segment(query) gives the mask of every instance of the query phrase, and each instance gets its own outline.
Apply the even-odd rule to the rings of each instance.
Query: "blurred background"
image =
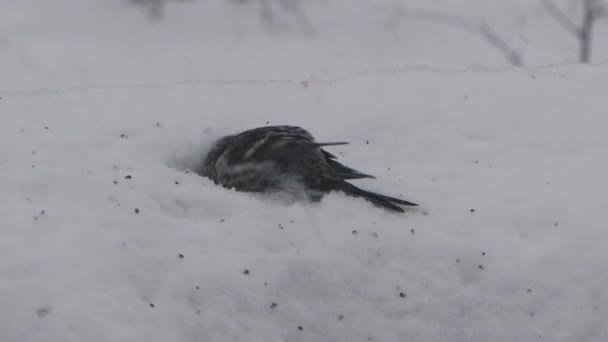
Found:
[[[191,82],[223,82],[239,80],[329,80],[369,71],[387,72],[404,68],[472,69],[499,68],[511,66],[535,67],[578,62],[605,63],[608,59],[608,25],[606,3],[602,0],[521,0],[499,1],[475,0],[126,0],[67,0],[45,1],[3,0],[0,16],[0,89],[7,90],[124,84],[128,85]]]

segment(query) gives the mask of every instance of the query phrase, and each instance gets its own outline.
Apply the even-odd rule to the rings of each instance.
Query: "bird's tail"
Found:
[[[336,184],[336,189],[342,191],[346,194],[351,196],[363,198],[375,205],[390,210],[398,212],[404,212],[404,209],[398,205],[409,206],[418,206],[418,204],[392,197],[383,195],[369,191],[364,190],[357,187],[345,181],[341,181]]]

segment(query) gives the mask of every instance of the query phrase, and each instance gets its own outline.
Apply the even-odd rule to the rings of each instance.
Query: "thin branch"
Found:
[[[414,19],[432,21],[457,28],[475,35],[480,35],[483,39],[502,53],[509,61],[513,65],[519,67],[523,65],[523,60],[519,52],[514,49],[492,29],[489,25],[482,21],[469,20],[456,16],[422,9],[404,8],[400,8],[401,16]]]
[[[523,61],[521,55],[517,51],[512,48],[485,22],[481,21],[478,26],[480,33],[485,37],[487,41],[504,54],[511,63],[512,64],[519,67],[523,66]]]
[[[560,9],[557,6],[552,0],[541,0],[546,9],[554,18],[557,21],[569,32],[579,37],[581,29],[567,17],[565,13]]]

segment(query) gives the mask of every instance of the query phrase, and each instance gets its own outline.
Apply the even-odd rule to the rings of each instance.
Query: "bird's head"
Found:
[[[215,167],[218,160],[223,154],[234,139],[235,137],[234,135],[230,135],[221,138],[214,142],[211,148],[208,152],[201,166],[196,172],[203,176],[215,180],[217,176],[217,172]]]

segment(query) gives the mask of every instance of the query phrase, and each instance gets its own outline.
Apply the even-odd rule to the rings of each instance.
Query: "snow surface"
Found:
[[[308,24],[298,23],[285,32],[270,32],[258,18],[254,4],[240,6],[217,0],[168,4],[164,19],[152,22],[136,7],[124,1],[4,1],[0,17],[0,191],[0,341],[608,341],[608,256],[605,218],[607,183],[608,65],[565,64],[576,56],[574,43],[548,20],[538,7],[527,2],[444,1],[407,3],[459,14],[483,15],[510,38],[524,34],[530,45],[525,56],[534,58],[528,68],[511,69],[501,55],[470,35],[424,23],[396,27],[383,10],[394,1],[316,2],[308,7]],[[266,124],[294,124],[307,128],[320,140],[348,140],[352,144],[330,148],[345,164],[377,176],[377,180],[357,181],[361,187],[418,202],[422,206],[399,216],[337,193],[316,204],[285,204],[279,200],[224,189],[186,170],[200,161],[213,138]],[[593,58],[598,62],[608,56],[599,43]]]

